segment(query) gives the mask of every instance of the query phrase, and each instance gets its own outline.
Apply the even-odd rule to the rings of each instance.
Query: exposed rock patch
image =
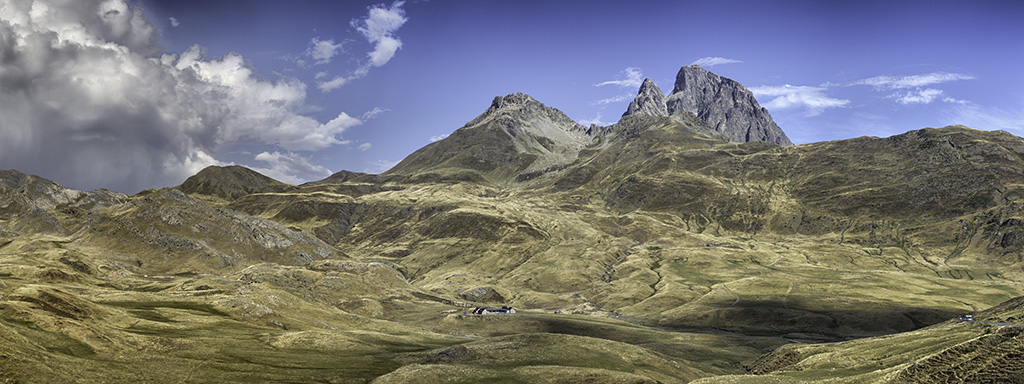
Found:
[[[760,106],[750,91],[734,80],[722,77],[708,71],[697,65],[683,66],[678,73],[673,91],[666,100],[668,114],[687,112],[693,113],[706,122],[716,131],[724,134],[733,142],[765,141],[782,145],[792,145],[791,141],[772,119],[767,110]]]
[[[636,97],[629,105],[627,111],[621,116],[637,115],[660,116],[669,116],[664,93],[650,78],[646,78],[642,84]]]

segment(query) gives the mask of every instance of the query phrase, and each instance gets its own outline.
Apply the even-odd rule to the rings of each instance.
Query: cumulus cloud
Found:
[[[704,57],[695,61],[690,65],[700,65],[703,67],[708,67],[725,64],[738,63],[742,63],[742,61],[720,57]]]
[[[297,113],[304,108],[306,92],[304,84],[298,80],[285,78],[274,82],[258,79],[239,54],[231,53],[220,59],[207,60],[201,47],[193,46],[179,56],[173,55],[163,55],[162,60],[181,73],[183,77],[193,77],[199,80],[190,90],[204,92],[203,96],[212,95],[210,102],[220,103],[225,109],[217,131],[216,139],[222,142],[236,142],[250,140],[277,145],[287,150],[319,150],[334,145],[347,143],[338,136],[349,128],[361,124],[360,120],[343,112],[326,123],[320,123],[314,119]]]
[[[626,88],[639,88],[643,81],[643,75],[639,67],[627,67],[621,74],[619,79],[607,81],[595,84],[595,86],[615,85]]]
[[[782,86],[769,86],[753,87],[748,89],[757,97],[768,97],[772,99],[763,105],[771,109],[800,108],[804,108],[807,116],[812,116],[820,114],[826,109],[846,106],[851,101],[844,99],[839,99],[830,97],[824,94],[826,87],[803,86],[795,86],[787,84]]]
[[[402,41],[393,34],[407,21],[403,7],[405,1],[396,1],[390,7],[382,4],[371,6],[367,17],[351,21],[351,25],[371,43],[375,44],[374,50],[367,54],[370,58],[369,65],[380,67],[388,62],[402,46]]]
[[[306,86],[296,79],[284,78],[272,81],[258,77],[239,53],[211,59],[196,45],[181,53],[157,55],[157,29],[147,21],[140,8],[130,8],[125,0],[37,1],[6,2],[0,9],[0,135],[0,164],[56,180],[74,188],[86,189],[103,187],[125,192],[177,184],[206,165],[224,165],[216,158],[218,150],[226,145],[261,145],[279,148],[278,164],[295,151],[313,151],[348,142],[340,134],[363,121],[342,112],[325,124],[303,114],[311,109],[306,103]],[[295,178],[322,174],[312,166],[301,173],[291,173]],[[303,168],[277,166],[270,169],[299,171]]]
[[[317,74],[317,88],[324,93],[330,92],[343,86],[351,81],[366,76],[372,67],[381,67],[391,60],[402,46],[401,40],[393,34],[407,21],[403,7],[405,1],[396,1],[390,7],[382,4],[370,6],[366,17],[352,20],[349,24],[358,31],[369,43],[374,44],[374,49],[367,54],[369,60],[348,75],[334,77],[329,80],[319,80],[327,77],[327,73]],[[304,65],[300,61],[298,65]]]
[[[310,42],[305,55],[307,55],[314,60],[314,64],[319,65],[330,63],[331,60],[334,56],[343,51],[342,43],[335,43],[333,39],[324,40],[314,37]]]
[[[267,163],[270,167],[266,168],[257,167],[253,170],[277,180],[291,184],[299,184],[311,180],[320,180],[332,174],[330,170],[322,166],[313,163],[309,158],[301,156],[291,152],[282,153],[277,151],[271,152],[263,152],[255,156],[255,160]]]
[[[372,148],[372,144],[370,143],[363,143],[358,146],[358,149],[361,151],[366,151]]]
[[[970,80],[976,77],[965,74],[938,72],[926,74],[905,76],[878,76],[862,80],[852,83],[852,85],[868,85],[880,89],[901,89],[923,87],[936,84],[960,80]]]

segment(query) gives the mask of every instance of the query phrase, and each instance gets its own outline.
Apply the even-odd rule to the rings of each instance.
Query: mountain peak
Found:
[[[494,110],[501,109],[506,107],[515,106],[519,107],[529,105],[534,103],[543,105],[532,97],[521,92],[517,92],[503,96],[496,96],[493,100],[490,109]]]
[[[187,179],[177,188],[187,194],[196,194],[216,196],[229,200],[233,200],[246,195],[254,193],[280,192],[292,188],[292,186],[266,176],[243,166],[233,165],[229,166],[209,166]]]
[[[637,96],[629,105],[626,112],[621,116],[637,115],[660,116],[668,116],[668,114],[664,93],[650,78],[646,78],[641,85]]]
[[[526,94],[519,92],[495,97],[490,106],[485,112],[466,124],[464,128],[475,126],[489,120],[506,120],[510,119],[518,123],[537,120],[547,120],[555,123],[564,129],[585,131],[585,129],[558,109],[547,106]]]
[[[390,170],[387,174],[407,174],[428,172],[456,175],[460,178],[506,180],[527,174],[570,164],[576,160],[580,151],[594,140],[586,129],[557,109],[550,107],[523,93],[515,93],[496,97],[486,111],[444,139],[430,144],[413,153]],[[470,172],[481,176],[469,177]]]
[[[784,145],[792,145],[791,141],[772,119],[767,110],[759,105],[751,92],[739,83],[731,79],[719,76],[697,65],[686,65],[679,70],[672,93],[666,100],[667,112],[673,114],[684,112],[692,113],[708,123],[714,130],[722,133],[734,142],[764,141]]]

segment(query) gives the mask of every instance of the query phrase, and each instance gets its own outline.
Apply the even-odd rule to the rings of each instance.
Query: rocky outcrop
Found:
[[[635,99],[629,105],[627,111],[623,113],[622,117],[633,115],[662,116],[669,116],[667,108],[665,96],[661,89],[649,78],[645,78]]]
[[[77,225],[65,219],[87,215],[91,212],[118,204],[127,199],[126,195],[102,189],[85,192],[66,188],[54,182],[37,176],[29,175],[13,170],[0,170],[0,236],[7,232],[4,228],[23,233],[46,233],[65,234],[73,232]]]
[[[667,111],[670,115],[683,112],[690,112],[707,122],[710,127],[728,137],[730,141],[739,142],[762,141],[785,145],[793,145],[782,130],[775,124],[767,110],[759,105],[751,92],[734,80],[719,76],[704,69],[699,65],[689,65],[681,68],[677,75],[675,85],[671,95],[666,98]]]
[[[562,131],[577,132],[584,132],[585,128],[581,126],[558,109],[547,106],[528,95],[520,92],[494,98],[489,108],[479,116],[466,124],[463,128],[471,128],[482,124],[490,120],[498,121],[502,123],[522,124],[543,121],[552,125]]]
[[[58,206],[72,204],[87,194],[81,191],[65,188],[53,182],[37,176],[27,175],[15,170],[0,170],[0,208],[0,212],[8,211],[19,206],[25,209],[32,208],[46,210],[51,210]]]

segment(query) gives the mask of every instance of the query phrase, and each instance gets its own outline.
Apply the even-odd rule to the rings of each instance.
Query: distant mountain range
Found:
[[[0,376],[16,381],[229,381],[438,382],[453,381],[678,382],[811,381],[842,375],[849,382],[930,382],[950,379],[1001,381],[1022,376],[1014,354],[1021,344],[1020,298],[1024,287],[1024,139],[999,131],[981,131],[959,126],[919,129],[888,138],[867,137],[794,146],[746,88],[696,66],[683,66],[669,96],[648,78],[620,120],[609,126],[581,126],[561,112],[519,92],[495,98],[484,112],[444,139],[425,146],[382,175],[342,171],[320,181],[291,186],[240,166],[206,168],[176,187],[125,195],[104,190],[78,191],[12,170],[0,171],[0,357]],[[473,307],[515,307],[515,315],[472,315]],[[955,317],[975,312],[979,321],[955,321]]]

